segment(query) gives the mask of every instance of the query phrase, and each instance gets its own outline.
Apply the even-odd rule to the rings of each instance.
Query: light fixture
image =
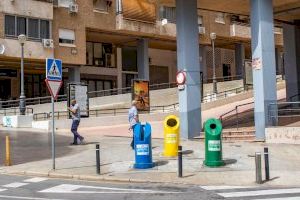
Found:
[[[215,40],[216,38],[216,33],[212,32],[211,34],[210,32],[210,38],[211,40]]]
[[[26,41],[26,35],[22,34],[18,36],[18,40],[21,45],[24,45]]]

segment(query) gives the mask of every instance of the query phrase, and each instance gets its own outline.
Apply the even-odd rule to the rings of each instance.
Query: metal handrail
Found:
[[[271,103],[267,106],[269,106],[269,119],[275,122],[273,125],[276,126],[279,124],[279,119],[282,118],[286,118],[299,117],[300,115],[300,102],[278,102],[276,103]]]
[[[11,115],[15,115],[20,114],[20,111],[19,107],[16,107],[12,108],[4,108],[0,110],[0,115],[6,116]],[[26,114],[33,114],[33,108],[26,107]]]
[[[217,94],[211,93],[213,94],[208,94],[206,95],[202,98],[203,102],[208,102],[218,98],[222,97],[226,98],[227,97],[231,94],[236,94],[246,91],[250,90],[249,89],[249,87],[239,87],[231,89],[216,93]]]
[[[127,107],[122,107],[124,108],[120,108],[100,109],[92,109],[88,110],[90,116],[94,116],[98,117],[99,115],[112,114],[115,116],[119,114],[123,114],[127,113],[129,108]],[[164,114],[167,110],[168,112],[172,111],[175,111],[178,107],[179,103],[175,103],[173,104],[166,105],[160,106],[151,106],[149,112],[162,111]],[[33,117],[35,121],[43,119],[44,120],[50,119],[52,116],[52,112],[47,113],[45,112],[41,113],[35,113],[33,116]],[[67,117],[69,113],[68,111],[57,111],[55,112],[54,113],[54,117],[57,119],[59,119],[63,117]],[[84,110],[82,110],[82,112],[87,112]],[[148,112],[147,110],[146,113]]]

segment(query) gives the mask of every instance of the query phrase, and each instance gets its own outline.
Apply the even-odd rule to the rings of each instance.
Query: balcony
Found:
[[[249,24],[238,23],[234,23],[230,25],[230,36],[235,38],[238,39],[250,39],[251,37],[251,28]],[[274,35],[275,33],[276,45],[277,43],[277,39],[280,40],[282,39],[282,32],[283,34],[282,28],[278,27],[274,27]]]
[[[176,37],[176,24],[172,23],[168,23],[163,25],[161,21],[157,21],[154,23],[147,22],[136,20],[124,18],[122,14],[118,14],[116,17],[116,29],[118,30],[122,30],[134,32],[140,32],[144,34],[148,34],[153,35],[153,34],[158,35],[162,35],[167,36]]]
[[[41,59],[43,60],[49,57],[53,57],[54,55],[54,49],[52,48],[45,48],[41,42],[30,41],[26,41],[25,45],[24,46],[25,50],[24,53],[24,57],[30,59]],[[5,49],[5,50],[2,56],[19,58],[21,54],[21,48],[18,40],[16,39],[7,39],[9,38],[4,39],[0,38],[0,44],[4,45]]]
[[[230,26],[230,36],[233,37],[237,38],[238,39],[250,39],[251,37],[251,30],[250,26],[246,24],[241,24],[235,23],[231,25]]]
[[[6,1],[0,0],[0,12],[8,14],[25,16],[29,16],[35,18],[47,19],[52,20],[53,18],[53,7],[52,0],[30,0],[10,1]]]

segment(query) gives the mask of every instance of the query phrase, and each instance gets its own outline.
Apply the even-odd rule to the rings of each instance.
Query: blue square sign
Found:
[[[46,79],[50,80],[61,81],[62,79],[62,61],[57,59],[53,59],[47,58],[46,61]]]

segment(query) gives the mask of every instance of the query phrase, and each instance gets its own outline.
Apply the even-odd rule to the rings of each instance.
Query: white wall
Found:
[[[0,12],[11,14],[18,15],[26,16],[52,20],[53,18],[53,4],[40,1],[30,0],[13,0],[15,1],[7,0],[0,0]]]
[[[26,58],[39,59],[44,59],[49,57],[53,57],[54,53],[54,49],[48,48],[44,48],[41,42],[27,41],[26,42],[24,46],[24,57]],[[4,56],[13,57],[20,57],[21,53],[21,48],[19,43],[17,39],[1,39],[0,37],[0,44],[2,44],[6,47],[5,48]]]

